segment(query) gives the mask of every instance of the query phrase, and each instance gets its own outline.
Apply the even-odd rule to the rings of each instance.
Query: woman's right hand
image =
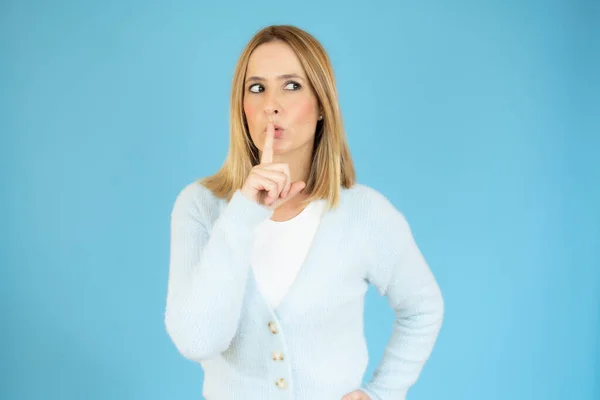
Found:
[[[274,126],[273,122],[268,122],[263,149],[260,163],[252,168],[241,190],[242,194],[250,200],[274,209],[292,198],[300,192],[306,185],[303,181],[291,182],[289,166],[287,163],[273,163]]]

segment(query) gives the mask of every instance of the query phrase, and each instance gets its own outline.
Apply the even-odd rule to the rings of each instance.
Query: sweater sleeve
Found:
[[[237,330],[249,271],[254,227],[271,215],[272,211],[245,198],[238,189],[208,232],[208,215],[206,190],[197,183],[184,188],[176,198],[171,215],[170,259],[165,318],[167,332],[178,350],[184,357],[199,362],[227,350]]]
[[[432,351],[442,323],[444,311],[444,304],[440,289],[422,254],[416,244],[408,224],[403,215],[382,195],[377,193],[369,207],[370,212],[367,231],[367,280],[376,287],[380,295],[385,295],[396,316],[391,337],[384,352],[383,359],[374,372],[373,379],[361,388],[373,400],[404,400],[409,389],[417,380]]]

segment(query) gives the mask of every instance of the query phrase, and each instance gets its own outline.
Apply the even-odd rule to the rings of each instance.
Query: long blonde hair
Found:
[[[259,152],[250,136],[243,109],[244,84],[248,62],[251,54],[260,45],[278,40],[287,43],[297,55],[317,98],[323,117],[317,124],[310,174],[303,193],[307,195],[305,204],[313,200],[326,199],[328,207],[332,208],[338,205],[341,187],[348,188],[352,187],[356,180],[355,171],[344,129],[332,65],[324,48],[314,37],[305,31],[294,26],[286,25],[275,25],[264,28],[256,33],[243,50],[235,69],[232,85],[230,104],[230,147],[226,158],[221,168],[213,175],[200,179],[201,183],[213,192],[215,196],[229,200],[237,189],[241,188],[252,167],[259,163]]]

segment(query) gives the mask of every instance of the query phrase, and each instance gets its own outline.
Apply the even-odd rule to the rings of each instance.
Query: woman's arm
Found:
[[[206,189],[197,184],[192,184],[182,190],[175,202],[171,216],[171,241],[169,274],[165,321],[167,332],[183,357],[196,361],[210,358],[226,350],[229,346],[237,330],[249,271],[254,227],[271,215],[272,211],[248,200],[237,190],[208,233],[208,226],[206,202],[209,198]]]
[[[416,244],[408,224],[404,217],[383,195],[376,193],[370,206],[371,214],[368,219],[367,252],[368,267],[367,278],[377,289],[381,295],[385,295],[396,316],[392,335],[386,348],[382,362],[376,369],[372,380],[362,388],[373,400],[404,400],[409,389],[417,380],[425,363],[429,358],[441,327],[444,311],[444,304],[440,289],[433,275]]]

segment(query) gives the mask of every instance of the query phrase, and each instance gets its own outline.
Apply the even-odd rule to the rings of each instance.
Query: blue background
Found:
[[[229,92],[234,66],[244,45],[257,30],[268,24],[292,23],[313,33],[326,47],[334,63],[346,128],[360,182],[382,191],[405,214],[445,296],[446,316],[436,347],[409,399],[484,400],[600,400],[600,189],[599,6],[597,1],[370,1],[352,8],[347,3],[315,1],[288,3],[234,1],[210,5],[189,1],[12,1],[0,4],[0,117],[2,178],[0,264],[0,399],[16,399],[181,399],[201,399],[202,369],[179,355],[165,332],[163,321],[168,269],[169,215],[177,192],[192,180],[213,173],[223,162],[228,146]],[[371,359],[365,380],[371,376],[389,337],[393,315],[384,299],[371,288],[367,296],[366,331]]]

